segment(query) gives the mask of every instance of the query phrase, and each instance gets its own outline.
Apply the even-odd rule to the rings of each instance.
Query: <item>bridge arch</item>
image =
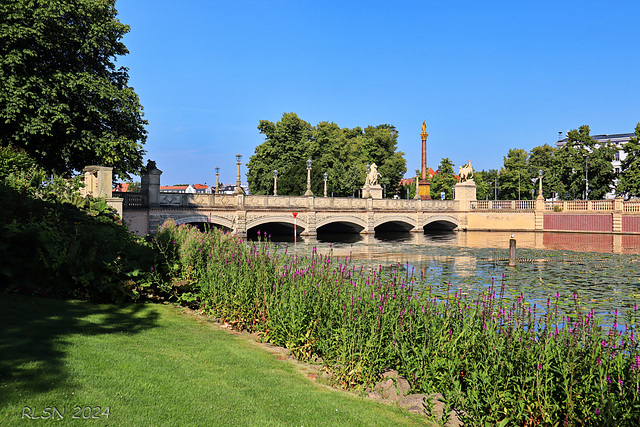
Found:
[[[258,228],[263,225],[268,226],[269,224],[274,225],[279,225],[286,224],[292,231],[294,223],[294,218],[290,215],[279,215],[277,216],[267,216],[248,221],[246,226],[247,232],[253,229]],[[296,222],[297,226],[297,232],[300,233],[308,228],[308,223],[302,217],[298,217]]]
[[[428,217],[426,222],[423,226],[423,229],[428,230],[430,229],[435,230],[454,230],[462,225],[457,218],[451,216],[443,215],[437,215]]]
[[[387,216],[380,218],[374,222],[374,228],[378,231],[410,231],[414,229],[417,225],[417,223],[414,219],[407,216]]]
[[[320,231],[320,228],[325,228],[321,231],[328,231],[326,230],[336,231],[337,228],[340,231],[348,230],[348,232],[359,233],[363,230],[367,230],[367,222],[359,217],[343,215],[344,216],[332,216],[319,220],[316,225],[316,230]]]
[[[174,218],[175,223],[179,225],[182,224],[207,223],[225,228],[233,231],[234,226],[233,221],[226,218],[213,215],[210,217],[206,215],[202,214],[193,215],[176,218]]]

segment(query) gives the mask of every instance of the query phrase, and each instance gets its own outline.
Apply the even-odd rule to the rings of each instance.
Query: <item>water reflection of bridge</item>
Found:
[[[346,239],[334,239],[344,243],[335,245],[330,249],[335,256],[347,257],[353,256],[361,259],[402,262],[413,262],[429,255],[429,248],[436,246],[482,249],[490,248],[508,251],[509,241],[513,233],[518,249],[555,250],[625,254],[640,254],[640,234],[609,234],[550,232],[471,231],[464,233],[409,233],[394,233],[393,241],[380,233],[373,235],[362,235],[358,237]],[[312,236],[298,238],[299,245],[317,246],[319,251],[329,252],[325,244],[333,239],[325,240]],[[380,250],[381,244],[397,248],[397,250],[390,249]],[[407,247],[415,246],[416,250],[407,251]],[[464,263],[461,258],[456,263]]]

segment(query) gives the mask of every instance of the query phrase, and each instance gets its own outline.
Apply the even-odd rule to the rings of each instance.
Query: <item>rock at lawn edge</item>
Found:
[[[396,379],[396,383],[399,395],[401,396],[405,396],[410,391],[411,387],[408,381],[408,380],[401,376]]]
[[[374,387],[374,391],[380,393],[383,398],[388,400],[397,401],[399,397],[394,383],[393,379],[390,378],[378,384]]]
[[[399,407],[408,408],[409,412],[416,413],[426,415],[424,408],[424,402],[426,395],[419,393],[421,394],[414,394],[408,395],[402,398],[398,403]]]

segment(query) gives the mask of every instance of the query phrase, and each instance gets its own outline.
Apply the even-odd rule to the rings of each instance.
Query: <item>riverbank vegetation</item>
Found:
[[[241,327],[260,332],[269,342],[286,347],[300,359],[320,358],[334,374],[336,385],[346,388],[363,388],[372,383],[384,369],[396,369],[411,382],[415,392],[442,392],[450,406],[466,411],[470,425],[561,425],[635,425],[640,418],[640,350],[637,330],[637,307],[624,318],[618,318],[612,327],[602,328],[592,314],[580,315],[579,300],[574,297],[575,315],[562,316],[558,310],[558,295],[543,307],[529,306],[522,295],[508,296],[499,284],[477,294],[432,294],[427,285],[405,271],[365,270],[350,265],[347,261],[316,254],[303,257],[277,251],[266,242],[247,244],[237,238],[214,230],[205,234],[196,229],[168,223],[159,231],[155,241],[167,260],[164,270],[181,293],[175,296],[199,305],[205,313]]]

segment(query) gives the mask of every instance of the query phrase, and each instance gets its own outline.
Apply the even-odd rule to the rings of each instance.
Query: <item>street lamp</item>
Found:
[[[323,175],[324,183],[324,197],[327,197],[327,184],[328,174],[326,171]]]
[[[219,190],[219,178],[220,168],[218,167],[215,168],[216,178],[216,183],[215,192],[213,193],[217,194]]]
[[[519,169],[518,172],[518,178],[519,176],[518,185],[518,199],[520,202],[521,198],[521,174]]]
[[[310,174],[312,165],[312,161],[313,160],[309,159],[306,161],[307,169],[307,189],[305,193],[305,196],[313,196],[313,194],[311,190],[311,183]]]
[[[538,197],[539,199],[543,199],[545,197],[543,196],[542,183],[543,172],[541,169],[538,171],[539,181],[539,193]]]
[[[588,200],[589,187],[588,186],[588,157],[589,156],[585,155],[585,186],[585,200]]]
[[[241,181],[240,168],[242,156],[241,154],[237,154],[236,156],[237,172],[237,178],[236,187],[234,191],[234,195],[245,194],[244,191],[241,186]]]
[[[277,185],[278,171],[276,170],[273,171],[274,183],[274,196],[277,196]]]

